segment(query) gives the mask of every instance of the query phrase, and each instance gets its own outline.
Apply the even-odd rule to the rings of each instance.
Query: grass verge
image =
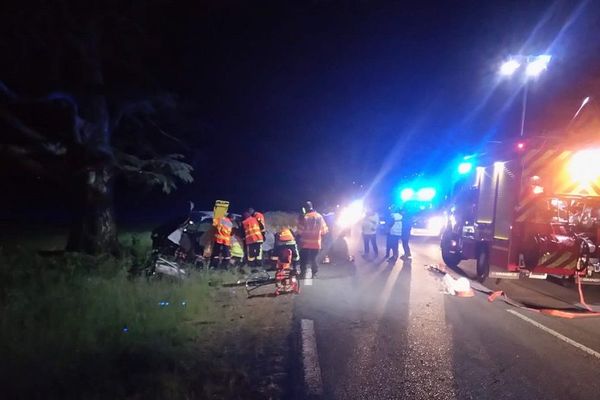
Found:
[[[261,336],[264,327],[259,324],[245,327],[246,333],[240,330],[236,315],[245,313],[246,300],[219,286],[221,282],[235,278],[227,273],[198,272],[183,282],[155,281],[128,278],[127,269],[142,256],[144,244],[133,243],[128,257],[119,260],[108,257],[90,257],[68,254],[59,257],[45,258],[27,251],[0,252],[0,385],[4,398],[245,398],[265,398],[252,381],[242,348],[234,357],[223,354],[223,349],[239,347],[246,337],[251,341]],[[246,343],[246,347],[251,354],[253,343]],[[239,304],[231,304],[234,297]]]

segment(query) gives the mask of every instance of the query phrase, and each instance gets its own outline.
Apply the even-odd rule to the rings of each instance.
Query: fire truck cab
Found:
[[[600,172],[600,141],[579,143],[575,140],[564,141],[540,138],[503,145],[503,150],[490,151],[477,157],[477,167],[455,191],[452,199],[448,222],[441,239],[442,258],[447,265],[455,267],[463,260],[476,259],[478,279],[488,278],[518,279],[522,277],[544,279],[549,275],[564,277],[580,277],[582,283],[600,284]]]

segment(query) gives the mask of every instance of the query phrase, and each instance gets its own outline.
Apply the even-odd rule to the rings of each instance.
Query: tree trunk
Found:
[[[76,140],[81,146],[80,151],[75,151],[74,157],[78,158],[83,172],[75,172],[74,187],[77,194],[74,198],[76,213],[67,246],[68,251],[80,251],[91,254],[109,253],[116,254],[119,250],[113,207],[114,165],[114,157],[111,145],[111,134],[110,117],[105,91],[98,43],[100,32],[97,27],[91,26],[88,34],[84,36],[80,44],[80,51],[83,82],[82,89],[78,95],[79,117],[81,123],[76,130]]]
[[[113,209],[113,174],[111,166],[100,166],[89,170],[75,182],[76,189],[81,193],[73,199],[77,207],[67,246],[67,251],[79,251],[91,254],[110,253],[115,255],[119,254],[119,247]]]

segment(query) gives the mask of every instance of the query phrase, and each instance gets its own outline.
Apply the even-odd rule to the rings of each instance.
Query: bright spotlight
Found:
[[[458,173],[462,175],[467,174],[471,171],[473,166],[472,163],[468,162],[463,162],[458,165]]]
[[[583,150],[578,152],[573,155],[567,167],[569,173],[574,181],[583,184],[589,184],[599,179],[600,179],[600,165],[597,160],[600,159],[600,149],[589,149],[587,150]]]
[[[344,228],[348,228],[357,223],[364,217],[364,204],[363,200],[359,199],[354,201],[347,206],[342,209],[338,218],[337,223],[340,227]]]
[[[526,68],[526,75],[530,77],[535,77],[539,76],[542,72],[546,70],[551,59],[551,55],[541,55],[536,57],[532,59],[534,60],[529,61]]]
[[[501,66],[499,71],[501,75],[506,76],[512,76],[521,65],[519,62],[513,59],[509,60],[504,62]]]
[[[405,202],[411,200],[415,194],[414,190],[411,188],[406,188],[401,191],[400,196],[401,200]]]
[[[430,187],[426,187],[419,190],[416,195],[418,201],[430,201],[434,198],[436,194],[436,190],[434,188]]]

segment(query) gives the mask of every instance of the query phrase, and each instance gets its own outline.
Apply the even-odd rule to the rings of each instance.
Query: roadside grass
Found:
[[[127,275],[132,264],[142,262],[147,253],[149,242],[135,235],[129,237],[126,257],[119,259],[68,254],[45,258],[25,249],[0,252],[0,389],[6,398],[253,398],[243,373],[215,356],[199,357],[205,327],[223,318],[223,313],[215,304],[219,284],[235,279],[231,273],[197,272],[183,282],[151,281],[141,278],[132,279]]]

